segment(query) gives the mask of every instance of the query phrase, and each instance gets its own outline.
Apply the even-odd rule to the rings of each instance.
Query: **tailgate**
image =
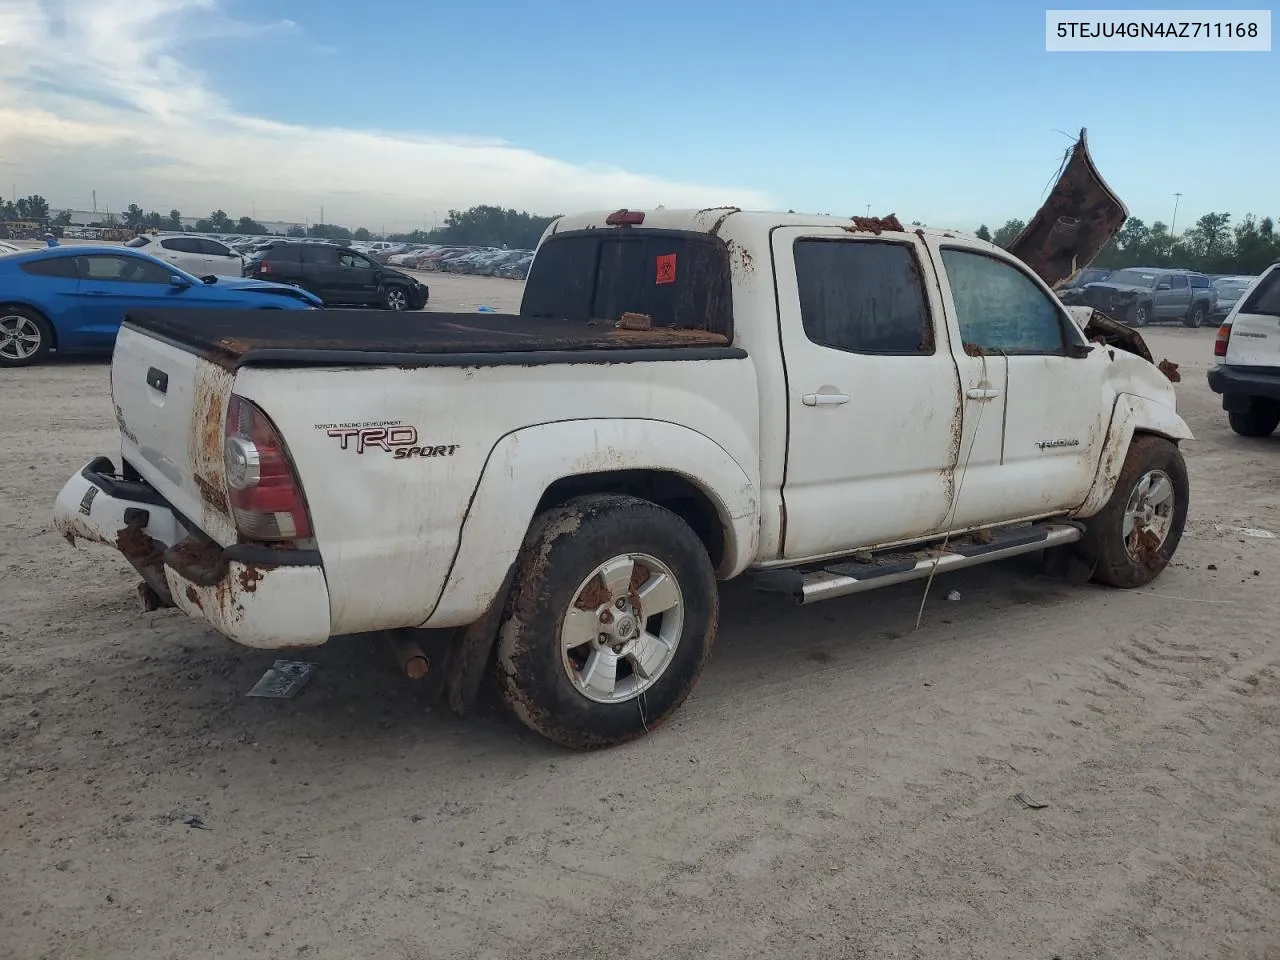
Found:
[[[226,405],[235,375],[186,350],[125,324],[119,331],[113,355],[111,385],[114,408],[121,435],[122,455],[178,512],[224,546],[238,540],[226,496],[222,451]]]
[[[1280,367],[1280,266],[1275,266],[1260,276],[1241,297],[1235,310],[1225,321],[1232,326],[1225,363],[1232,366],[1253,366]]]

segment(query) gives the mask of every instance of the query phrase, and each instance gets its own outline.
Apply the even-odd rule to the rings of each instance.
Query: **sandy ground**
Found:
[[[272,656],[236,647],[178,612],[136,613],[131,571],[107,549],[72,549],[50,532],[49,507],[63,480],[93,454],[116,452],[105,362],[67,362],[0,375],[0,564],[0,956],[20,958],[415,958],[438,957],[1277,958],[1280,942],[1280,542],[1218,529],[1222,525],[1280,531],[1279,442],[1237,439],[1204,382],[1213,330],[1157,329],[1149,337],[1156,355],[1181,362],[1180,404],[1199,440],[1187,446],[1193,487],[1192,521],[1175,565],[1152,587],[1125,593],[1040,579],[1018,562],[954,574],[936,582],[921,630],[913,629],[920,584],[800,609],[728,584],[717,654],[691,700],[655,737],[607,753],[569,754],[525,732],[491,705],[469,721],[432,711],[366,640],[339,641],[315,652],[319,674],[292,702],[245,698]],[[512,282],[431,276],[436,307],[510,304],[520,288]]]

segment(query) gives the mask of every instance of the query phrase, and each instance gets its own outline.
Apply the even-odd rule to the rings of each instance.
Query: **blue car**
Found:
[[[23,366],[41,361],[54,349],[60,354],[110,352],[127,311],[141,308],[174,307],[238,309],[317,309],[323,305],[321,299],[295,286],[246,279],[211,277],[200,279],[154,257],[119,246],[78,245],[55,247],[0,255],[0,367]]]

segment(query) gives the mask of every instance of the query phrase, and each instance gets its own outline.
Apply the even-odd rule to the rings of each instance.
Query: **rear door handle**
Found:
[[[967,396],[972,399],[978,399],[983,400],[996,398],[1000,396],[1000,391],[993,389],[974,388],[967,391]]]
[[[162,394],[167,393],[168,379],[167,373],[151,366],[148,371],[146,377],[146,381],[149,386]]]
[[[838,405],[846,403],[851,399],[848,395],[840,394],[827,394],[807,394],[802,396],[802,403],[807,406],[832,405]]]

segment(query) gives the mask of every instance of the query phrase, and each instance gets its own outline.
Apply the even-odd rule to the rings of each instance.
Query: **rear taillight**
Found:
[[[1218,331],[1214,346],[1214,356],[1220,358],[1224,358],[1227,353],[1231,330],[1231,324],[1222,324]]]
[[[305,539],[311,537],[311,524],[305,499],[287,452],[274,426],[262,411],[249,401],[233,394],[228,405],[224,439],[224,462],[233,516],[239,533],[248,540],[269,541]]]

